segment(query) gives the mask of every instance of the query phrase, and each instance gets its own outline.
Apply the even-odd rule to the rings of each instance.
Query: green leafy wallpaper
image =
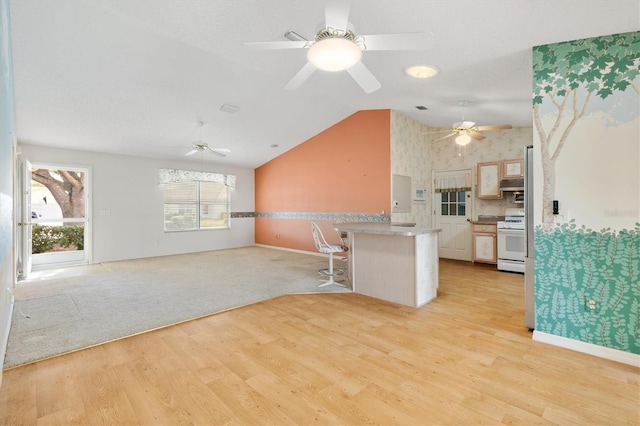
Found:
[[[613,231],[609,228],[598,231],[576,226],[575,220],[546,230],[540,225],[535,228],[534,238],[536,287],[536,330],[624,351],[640,354],[640,223],[632,230]]]

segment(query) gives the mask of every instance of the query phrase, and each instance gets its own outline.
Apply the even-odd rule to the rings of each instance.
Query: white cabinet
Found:
[[[497,225],[481,224],[473,224],[473,242],[472,246],[473,254],[473,262],[478,262],[496,264],[497,262]]]
[[[510,160],[503,160],[503,165],[502,178],[507,179],[516,178],[520,178],[524,177],[523,159],[512,159]]]
[[[493,162],[477,163],[477,198],[482,199],[502,199],[502,193],[500,190],[500,182],[502,178],[502,161],[495,161]]]

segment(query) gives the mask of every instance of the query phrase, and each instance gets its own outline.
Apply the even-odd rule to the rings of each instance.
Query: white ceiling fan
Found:
[[[434,141],[437,142],[453,136],[456,136],[455,140],[456,144],[463,146],[471,142],[471,140],[482,140],[486,138],[481,132],[486,131],[503,130],[512,129],[512,125],[494,125],[478,126],[474,121],[465,121],[464,114],[464,109],[470,102],[465,100],[461,100],[457,102],[463,108],[462,120],[454,123],[451,130],[444,130],[424,133],[427,134],[440,133],[449,131],[449,134]]]
[[[364,64],[360,61],[363,51],[415,50],[420,51],[429,50],[433,44],[433,34],[429,32],[373,35],[357,35],[353,30],[353,26],[348,22],[350,5],[343,2],[330,2],[325,9],[325,26],[315,34],[314,40],[307,40],[291,30],[284,34],[291,41],[258,42],[244,43],[245,45],[262,49],[307,49],[307,55],[308,63],[294,75],[285,87],[285,90],[294,90],[301,86],[317,69],[334,72],[346,70],[351,76],[366,93],[372,93],[380,88],[381,84]]]
[[[207,143],[204,143],[200,141],[196,141],[191,146],[191,150],[184,155],[189,156],[195,154],[199,152],[209,152],[220,157],[226,157],[226,154],[230,152],[230,150],[225,148],[213,148],[209,147]]]
[[[232,152],[226,148],[213,148],[209,147],[207,143],[203,142],[202,141],[200,136],[198,140],[190,145],[191,150],[184,154],[186,156],[190,156],[200,152],[203,153],[211,153],[220,157],[226,157],[226,154]],[[205,124],[201,121],[197,123],[201,136],[201,128]]]

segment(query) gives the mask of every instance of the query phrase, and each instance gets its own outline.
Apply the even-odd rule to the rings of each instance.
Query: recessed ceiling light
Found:
[[[272,148],[276,148],[280,146],[277,144],[273,144],[269,146]]]
[[[417,109],[423,111],[428,110],[427,106],[419,105],[414,107]]]
[[[415,78],[419,78],[423,79],[430,78],[438,74],[440,71],[437,67],[426,65],[415,65],[405,69],[405,73],[410,76]]]

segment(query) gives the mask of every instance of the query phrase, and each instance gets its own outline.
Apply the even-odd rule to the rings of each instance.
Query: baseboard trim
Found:
[[[10,329],[11,325],[15,302],[13,293],[11,289],[8,289],[10,294],[10,302],[9,307],[8,318],[6,328],[4,331],[2,342],[0,342],[0,389],[2,385],[3,365],[6,354],[7,347]]]
[[[607,359],[636,367],[640,367],[640,355],[615,349],[604,347],[590,343],[538,331],[533,331],[533,340],[536,341],[553,345],[583,353]]]

